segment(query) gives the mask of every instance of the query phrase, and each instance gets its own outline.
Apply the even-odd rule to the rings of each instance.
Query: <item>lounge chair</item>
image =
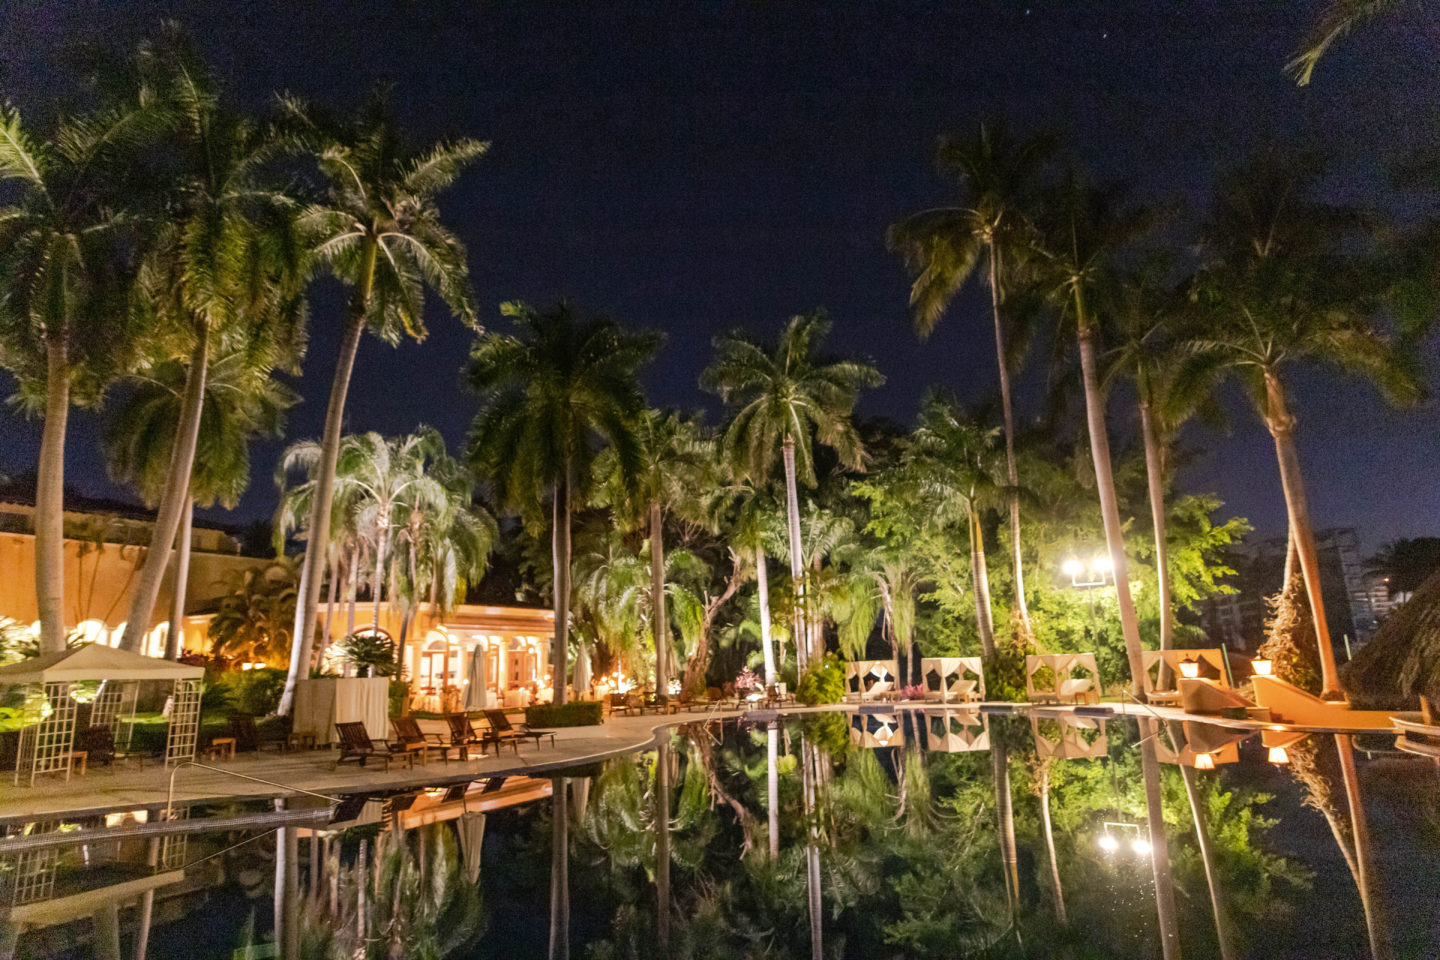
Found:
[[[480,744],[482,756],[485,749],[485,738],[476,732],[467,715],[462,713],[452,713],[445,716],[450,729],[450,745],[458,750],[462,760],[469,760],[469,747]]]
[[[674,714],[678,712],[678,701],[665,694],[659,694],[647,697],[645,703],[645,709],[653,710],[658,714]]]
[[[388,741],[370,738],[363,722],[339,722],[335,724],[340,740],[340,753],[335,765],[353,761],[363,768],[371,760],[383,760],[387,769],[394,753]],[[413,753],[405,752],[405,755],[413,767]]]
[[[117,757],[113,731],[109,727],[101,725],[91,726],[81,732],[76,744],[76,749],[87,754],[86,764],[89,768],[101,763],[113,767]]]
[[[262,737],[259,732],[254,717],[248,713],[236,712],[228,715],[227,719],[229,734],[235,741],[236,752],[260,751],[267,749],[284,751],[288,745],[285,738]]]
[[[398,717],[391,720],[396,742],[407,752],[419,752],[422,765],[428,761],[428,750],[433,747],[439,750],[442,761],[448,762],[448,753],[450,745],[438,734],[426,734],[421,731],[416,720],[412,717]]]
[[[624,693],[611,693],[608,698],[608,705],[611,714],[629,715],[630,709],[630,703],[628,695]]]
[[[498,739],[507,739],[530,738],[534,740],[538,748],[542,739],[548,737],[553,747],[556,747],[554,731],[538,730],[531,730],[525,722],[513,726],[504,711],[491,709],[484,711],[492,730]]]

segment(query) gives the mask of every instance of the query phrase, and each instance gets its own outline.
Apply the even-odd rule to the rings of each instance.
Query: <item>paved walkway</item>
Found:
[[[174,802],[178,804],[233,799],[257,800],[292,795],[298,790],[333,796],[343,793],[395,790],[468,781],[482,777],[541,774],[644,748],[655,741],[657,731],[667,726],[744,715],[744,710],[709,711],[672,715],[612,716],[601,726],[558,728],[554,745],[523,742],[518,752],[443,762],[433,755],[426,765],[392,762],[388,770],[377,766],[335,765],[336,751],[273,752],[244,754],[230,761],[181,768],[174,774]],[[172,772],[149,760],[144,767],[127,763],[90,770],[86,776],[73,775],[68,782],[52,775],[38,778],[34,787],[15,786],[8,772],[0,782],[0,821],[24,821],[56,816],[164,806]],[[1134,704],[1104,703],[1117,716],[1195,721],[1254,731],[1277,728],[1311,733],[1348,732],[1342,729],[1274,725],[1191,715],[1172,707],[1147,707]],[[1050,715],[1073,713],[1074,707],[1019,704],[986,704],[987,710]],[[821,707],[786,707],[785,714],[856,708],[854,703]],[[894,705],[872,704],[863,709],[880,712],[896,709]],[[274,786],[237,777],[234,773],[271,782]],[[773,712],[759,712],[756,719],[771,719]]]

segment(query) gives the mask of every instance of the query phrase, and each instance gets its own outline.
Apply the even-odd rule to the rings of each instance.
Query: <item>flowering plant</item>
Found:
[[[910,685],[902,688],[901,694],[902,700],[916,701],[924,699],[926,691],[924,685]]]
[[[737,692],[742,692],[760,689],[760,679],[747,665],[736,678],[735,683],[735,688]]]

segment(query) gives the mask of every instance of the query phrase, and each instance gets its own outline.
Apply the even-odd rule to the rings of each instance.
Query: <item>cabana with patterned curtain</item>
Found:
[[[944,703],[957,702],[963,703],[983,700],[985,696],[985,685],[981,657],[928,657],[921,660],[921,675],[927,701]]]
[[[897,693],[898,669],[895,659],[850,661],[845,663],[845,695],[847,700],[854,702],[864,702],[886,699],[894,699]]]
[[[1104,757],[1109,750],[1105,719],[1055,715],[1038,716],[1032,713],[1030,719],[1037,755],[1041,760],[1052,759],[1086,759]]]
[[[173,683],[165,761],[167,766],[194,758],[198,727],[204,668],[149,657],[93,643],[0,667],[0,686],[26,686],[21,735],[14,782],[18,785],[24,777],[32,786],[37,775],[62,772],[68,780],[77,747],[75,740],[79,685],[88,682],[100,682],[91,707],[90,728],[107,728],[115,742],[128,742],[129,728],[133,726],[138,684],[142,681],[169,681]]]
[[[1061,702],[1066,700],[1098,702],[1101,684],[1094,653],[1026,655],[1026,695],[1031,702]]]
[[[916,720],[920,722],[926,749],[933,752],[981,752],[989,750],[988,718],[977,709],[965,709],[927,708],[915,714]]]

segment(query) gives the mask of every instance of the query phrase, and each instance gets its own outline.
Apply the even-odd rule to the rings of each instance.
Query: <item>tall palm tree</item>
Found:
[[[144,240],[132,199],[142,194],[128,178],[136,168],[119,158],[154,125],[147,109],[119,102],[97,114],[62,121],[47,140],[39,140],[14,108],[0,108],[0,183],[9,191],[0,211],[0,363],[17,379],[19,399],[44,419],[37,475],[35,522],[35,584],[42,653],[65,650],[63,497],[64,452],[70,405],[97,401],[104,388],[127,368],[140,326],[130,297]]]
[[[1105,407],[1097,360],[1101,323],[1096,311],[1099,289],[1107,284],[1114,254],[1148,227],[1150,218],[1144,211],[1124,206],[1123,197],[1117,190],[1095,188],[1071,171],[1047,195],[1039,251],[1044,260],[1039,283],[1057,311],[1062,327],[1072,327],[1076,336],[1082,376],[1092,460],[1130,670],[1132,693],[1139,697],[1143,670],[1138,620],[1130,590],[1121,521],[1112,470]]]
[[[392,345],[406,335],[418,340],[427,335],[422,316],[426,289],[436,293],[459,320],[478,329],[479,324],[463,244],[445,227],[435,198],[487,149],[487,143],[468,139],[441,142],[419,152],[407,150],[383,96],[376,95],[353,124],[329,124],[296,100],[285,102],[294,128],[313,148],[329,191],[327,199],[304,210],[299,221],[316,257],[352,292],[341,334],[316,471],[316,490],[307,527],[309,538],[302,571],[290,672],[278,712],[285,716],[292,708],[295,684],[310,661],[331,520],[331,500],[340,450],[345,402],[360,338],[366,329]]]
[[[158,44],[142,53],[142,68],[153,71],[168,118],[165,149],[177,162],[173,181],[166,184],[166,214],[142,276],[149,308],[186,371],[166,482],[159,497],[150,546],[133,590],[121,648],[135,650],[142,645],[176,538],[191,501],[190,488],[212,356],[224,340],[253,352],[256,367],[268,367],[295,349],[304,312],[303,284],[304,254],[292,229],[297,203],[282,189],[268,184],[262,168],[274,155],[274,138],[245,117],[225,109],[211,81],[180,35],[167,31]]]
[[[604,501],[614,506],[631,526],[647,526],[650,550],[652,628],[656,659],[656,690],[668,691],[668,682],[675,672],[670,661],[672,647],[666,613],[664,525],[668,514],[675,510],[695,518],[701,513],[703,494],[715,486],[713,443],[705,435],[699,421],[649,409],[641,418],[637,432],[640,455],[637,474],[629,484],[623,475],[613,449],[603,451],[595,467],[601,481]],[[633,494],[627,493],[627,486],[633,488]]]
[[[571,560],[571,511],[578,485],[591,479],[596,437],[613,448],[617,469],[627,485],[636,485],[642,461],[639,427],[645,408],[638,380],[639,368],[651,359],[663,341],[658,333],[627,331],[608,315],[579,319],[566,301],[544,311],[521,302],[503,304],[502,311],[519,327],[519,336],[486,333],[474,345],[466,377],[482,401],[472,428],[470,458],[481,474],[490,478],[498,502],[517,507],[532,524],[540,520],[546,499],[550,500],[554,602],[553,685],[556,704],[566,700]]]
[[[1017,622],[1027,642],[1034,638],[1024,588],[1014,421],[1011,394],[1011,373],[1023,355],[1030,331],[1022,325],[1022,313],[1004,311],[1009,266],[1024,257],[1033,230],[1026,209],[1034,203],[1038,176],[1055,152],[1054,137],[1042,133],[1016,139],[1001,123],[982,123],[972,139],[941,138],[936,161],[942,172],[958,180],[965,194],[961,204],[923,210],[892,226],[887,233],[888,246],[902,254],[915,276],[910,296],[913,326],[922,338],[928,337],[950,303],[984,260],[992,313],[1004,429],[1013,573]]]
[[[190,558],[191,524],[195,507],[219,504],[232,510],[250,482],[249,440],[258,435],[279,435],[286,410],[300,400],[297,394],[270,376],[270,370],[255,367],[248,349],[232,349],[211,359],[205,381],[205,393],[196,438],[196,453],[176,541],[171,618],[164,656],[172,660],[178,657]],[[184,401],[189,371],[184,363],[167,357],[146,367],[131,391],[110,411],[104,437],[109,472],[117,481],[134,485],[146,504],[154,506],[168,486],[177,432],[185,418]]]
[[[850,417],[860,388],[881,385],[885,378],[869,363],[857,360],[832,360],[816,354],[831,325],[823,311],[792,317],[775,343],[762,343],[739,331],[715,338],[716,360],[702,375],[702,386],[718,393],[733,411],[721,445],[736,474],[763,484],[772,474],[778,449],[783,461],[787,506],[791,575],[801,601],[794,630],[800,668],[806,667],[811,657],[823,655],[823,637],[806,637],[803,607],[804,552],[802,544],[797,480],[815,486],[813,447],[815,440],[834,449],[844,467],[863,469],[864,449]]]
[[[916,490],[916,500],[941,524],[964,522],[967,531],[976,609],[977,629],[986,659],[993,658],[996,652],[992,607],[982,523],[984,512],[1002,500],[1012,499],[1006,487],[1004,455],[996,445],[997,431],[983,426],[968,417],[954,400],[933,392],[924,398],[918,425],[907,452],[902,482]]]
[[[1287,385],[1290,369],[1303,364],[1327,365],[1372,381],[1390,403],[1407,404],[1420,400],[1427,392],[1409,357],[1386,337],[1370,317],[1381,301],[1383,279],[1353,249],[1366,238],[1356,212],[1310,199],[1321,168],[1307,159],[1264,155],[1222,178],[1214,211],[1204,232],[1205,261],[1196,279],[1193,296],[1203,311],[1204,323],[1190,339],[1191,360],[1185,376],[1193,379],[1218,371],[1239,381],[1274,440],[1289,522],[1317,634],[1324,696],[1340,696],[1333,648],[1325,616],[1320,567],[1295,436],[1296,422]]]

